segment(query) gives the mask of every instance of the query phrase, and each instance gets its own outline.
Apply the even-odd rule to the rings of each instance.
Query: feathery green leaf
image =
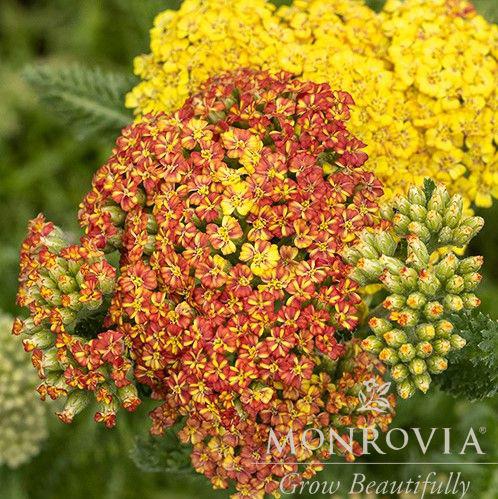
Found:
[[[187,446],[181,443],[176,434],[177,428],[175,427],[166,432],[164,436],[158,437],[150,435],[143,437],[136,437],[135,445],[130,454],[132,459],[138,468],[147,472],[159,472],[191,475],[195,476],[195,472],[190,461],[191,446]]]
[[[23,74],[42,100],[63,118],[73,129],[77,136],[81,138],[96,134],[108,134],[114,137],[119,134],[120,130],[132,121],[132,114],[125,109],[123,104],[125,94],[133,85],[133,79],[118,73],[106,71],[100,68],[87,68],[78,64],[74,64],[67,66],[56,66],[48,64],[28,65],[24,70]]]
[[[456,315],[452,321],[455,327],[455,332],[467,340],[467,344],[463,349],[454,351],[450,356],[448,369],[443,373],[434,379],[441,389],[456,396],[462,396],[470,400],[476,400],[491,397],[498,393],[498,323],[483,313],[475,310]]]

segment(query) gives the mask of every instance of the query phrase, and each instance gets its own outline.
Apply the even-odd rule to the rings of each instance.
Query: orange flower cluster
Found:
[[[278,479],[298,466],[253,464],[273,456],[264,456],[270,429],[285,436],[290,428],[297,434],[307,427],[324,428],[348,418],[357,403],[348,393],[365,376],[366,368],[343,376],[337,385],[332,380],[337,362],[346,349],[337,339],[337,332],[351,331],[358,323],[357,307],[360,302],[356,283],[346,277],[349,269],[339,252],[365,228],[376,224],[377,198],[383,194],[378,180],[361,166],[367,158],[363,143],[350,134],[345,126],[353,100],[348,93],[331,90],[328,85],[298,81],[287,72],[276,75],[244,70],[212,79],[174,115],[148,116],[124,130],[109,161],[94,175],[93,188],[81,205],[80,218],[88,239],[107,252],[117,248],[121,255],[119,275],[109,310],[108,321],[124,339],[132,354],[135,380],[152,388],[152,397],[164,401],[152,414],[154,433],[159,434],[180,420],[184,423],[181,438],[195,446],[192,457],[195,469],[209,477],[215,487],[225,488],[233,479],[241,497],[261,497],[276,490]],[[384,419],[376,414],[355,423],[374,426]],[[313,458],[301,448],[299,462]],[[296,457],[286,454],[276,460],[296,461]]]
[[[30,223],[28,234],[22,246],[20,262],[20,286],[18,294],[18,305],[29,308],[30,318],[26,320],[17,319],[14,324],[13,334],[22,334],[25,351],[32,352],[32,361],[42,381],[38,390],[43,400],[48,396],[53,399],[67,396],[65,407],[58,415],[61,420],[67,423],[89,402],[92,391],[100,406],[94,418],[109,427],[114,426],[116,411],[119,403],[128,410],[134,411],[139,403],[135,387],[127,377],[131,372],[131,363],[126,358],[122,333],[114,330],[102,331],[103,321],[108,305],[106,301],[114,291],[116,271],[105,259],[105,255],[87,240],[81,245],[69,245],[62,231],[47,221],[40,215]],[[96,322],[97,330],[93,330]]]

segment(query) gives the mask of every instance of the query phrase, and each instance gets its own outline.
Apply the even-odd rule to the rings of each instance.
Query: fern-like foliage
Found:
[[[123,104],[125,95],[133,85],[133,79],[121,74],[104,70],[100,68],[88,68],[78,64],[73,64],[66,66],[56,66],[49,64],[28,65],[24,70],[23,74],[25,78],[31,85],[38,96],[70,126],[75,134],[80,138],[96,135],[108,134],[113,137],[119,134],[120,130],[132,121],[132,114],[125,109]]]
[[[192,466],[190,459],[191,447],[181,443],[176,434],[176,430],[172,428],[160,437],[149,435],[142,437],[137,437],[134,448],[130,452],[131,457],[137,467],[143,471],[148,472],[158,472],[189,475],[195,476],[195,471]]]
[[[456,396],[462,396],[470,400],[477,400],[494,396],[498,393],[498,323],[483,313],[474,310],[470,312],[465,312],[454,317],[455,331],[467,340],[467,344],[463,349],[452,352],[448,369],[435,379],[441,389]]]

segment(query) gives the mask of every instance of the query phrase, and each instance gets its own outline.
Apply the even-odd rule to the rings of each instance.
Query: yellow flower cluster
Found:
[[[477,206],[490,207],[493,197],[498,197],[498,117],[497,91],[498,75],[498,27],[485,21],[468,2],[460,0],[389,0],[380,15],[375,13],[358,0],[295,0],[291,7],[282,7],[277,11],[267,0],[186,0],[178,11],[166,11],[158,15],[151,33],[151,54],[137,57],[134,71],[144,80],[127,96],[127,106],[134,108],[138,114],[174,110],[210,76],[244,66],[274,70],[287,70],[307,80],[330,83],[333,88],[341,88],[351,93],[356,101],[351,120],[352,131],[366,143],[370,167],[384,183],[388,196],[407,191],[408,186],[428,176],[446,184],[451,191],[464,193],[467,204],[474,201]]]
[[[141,113],[160,111],[170,112],[180,107],[188,96],[196,92],[209,77],[242,67],[250,67],[254,68],[269,67],[269,61],[277,61],[283,45],[292,40],[292,31],[288,28],[284,30],[278,18],[274,15],[275,7],[266,0],[185,0],[178,11],[166,10],[156,17],[151,34],[151,54],[139,56],[135,60],[135,73],[144,80],[128,95],[126,104]]]
[[[409,120],[416,128],[422,148],[420,162],[429,166],[427,173],[433,176],[440,171],[439,179],[454,186],[453,190],[462,192],[478,206],[491,207],[493,197],[498,197],[498,156],[496,148],[498,141],[498,27],[489,23],[482,17],[477,15],[469,2],[460,0],[389,0],[382,14],[383,30],[389,38],[388,59],[392,63],[396,81],[404,94],[409,112]]]

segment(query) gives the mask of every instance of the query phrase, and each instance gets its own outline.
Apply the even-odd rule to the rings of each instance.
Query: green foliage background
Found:
[[[148,50],[148,31],[155,13],[166,8],[176,8],[181,2],[176,0],[2,0],[0,4],[0,269],[2,281],[0,289],[0,309],[14,313],[18,250],[24,234],[27,221],[42,211],[51,220],[76,233],[77,228],[75,216],[78,203],[90,184],[92,174],[110,152],[112,145],[110,130],[122,120],[132,119],[126,110],[96,134],[89,133],[95,124],[90,121],[78,129],[71,125],[74,117],[67,113],[64,120],[55,112],[53,102],[41,103],[26,79],[40,88],[50,76],[32,72],[32,64],[44,63],[64,67],[81,64],[113,71],[117,94],[109,97],[117,100],[126,89],[133,87],[132,64],[133,56]],[[160,460],[155,472],[144,472],[136,467],[129,456],[137,435],[146,438],[148,424],[145,406],[137,414],[122,420],[115,431],[103,430],[91,421],[88,412],[74,425],[66,428],[51,418],[51,437],[36,460],[14,472],[0,468],[0,497],[7,499],[58,499],[66,498],[123,499],[139,497],[146,499],[181,499],[195,497],[227,497],[227,493],[213,493],[202,478],[189,478],[187,474],[167,472]],[[417,398],[401,405],[397,426],[411,427],[452,426],[456,440],[461,442],[469,426],[488,428],[486,434],[481,436],[486,448],[488,461],[498,461],[497,398],[476,403],[457,401],[445,394],[435,394],[429,398]],[[484,309],[498,319],[498,232],[498,201],[493,209],[482,212],[488,223],[473,245],[472,252],[486,256],[485,275],[481,293]],[[328,467],[322,478],[341,477],[346,483],[353,472],[367,470],[370,479],[413,477],[431,470],[429,467],[363,465]],[[498,467],[477,465],[458,466],[450,464],[437,468],[442,472],[460,470],[472,479],[472,497],[497,498]],[[494,0],[475,0],[476,7],[491,20],[498,21],[498,2]],[[418,460],[421,456],[411,449],[384,459],[401,461]],[[425,461],[438,461],[438,447],[432,455],[422,456]],[[370,3],[377,9],[382,2],[374,0]],[[165,447],[162,455],[171,451]]]

